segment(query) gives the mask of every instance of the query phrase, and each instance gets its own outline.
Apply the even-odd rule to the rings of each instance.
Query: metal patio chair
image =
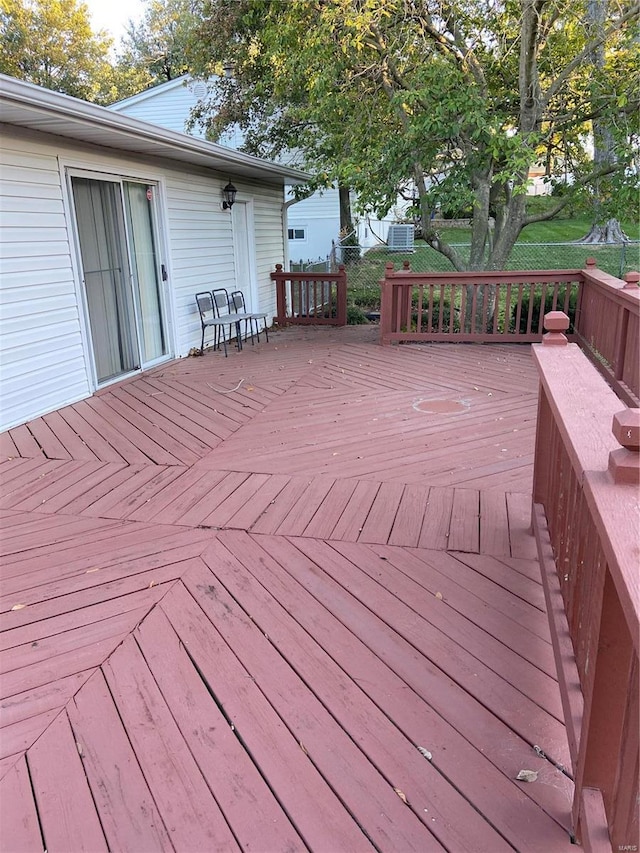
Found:
[[[222,337],[224,342],[224,326],[229,326],[229,340],[232,336],[232,330],[235,326],[237,349],[242,350],[242,339],[241,324],[245,317],[241,314],[235,311],[229,297],[228,291],[224,288],[217,288],[212,290],[213,306],[214,312],[219,326],[222,330]],[[225,356],[226,354],[226,341],[225,343]]]
[[[200,353],[203,354],[205,334],[208,328],[212,328],[214,332],[213,349],[219,349],[221,338],[226,358],[228,354],[226,340],[224,332],[226,325],[230,330],[229,337],[231,337],[231,329],[235,325],[239,348],[242,346],[241,341],[240,320],[229,312],[229,301],[225,290],[221,291],[206,291],[197,293],[195,297],[200,317],[202,332]]]
[[[247,312],[243,291],[236,290],[232,292],[230,296],[230,310],[234,310],[240,316],[244,318],[245,324],[245,341],[247,337],[247,328],[251,329],[251,339],[253,344],[254,328],[255,323],[255,334],[259,343],[260,339],[259,320],[263,321],[264,325],[263,329],[268,343],[267,312]]]

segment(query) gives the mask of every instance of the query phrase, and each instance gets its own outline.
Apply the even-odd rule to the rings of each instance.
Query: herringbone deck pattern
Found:
[[[276,334],[269,345],[172,363],[3,435],[1,644],[0,847],[9,850],[453,850],[567,850],[570,798],[567,746],[536,556],[528,530],[536,384],[527,348],[455,346],[378,348],[370,330],[309,330]],[[514,781],[520,769],[537,770],[536,784]]]

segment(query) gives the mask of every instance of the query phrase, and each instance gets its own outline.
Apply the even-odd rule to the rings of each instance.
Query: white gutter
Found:
[[[302,171],[261,159],[250,155],[111,111],[103,107],[0,74],[0,119],[6,123],[19,125],[95,144],[107,145],[152,156],[166,157],[189,162],[197,162],[214,169],[274,182],[292,184],[305,183],[309,176]],[[92,129],[101,129],[112,138],[106,141],[88,133]],[[62,120],[65,124],[56,126],[51,119]]]

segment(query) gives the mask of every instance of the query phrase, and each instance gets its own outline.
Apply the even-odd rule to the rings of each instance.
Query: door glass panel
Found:
[[[130,284],[123,215],[119,184],[76,177],[72,177],[72,186],[92,341],[98,381],[102,382],[140,367],[134,308]]]
[[[161,279],[159,273],[159,262],[153,222],[153,198],[154,188],[140,183],[124,182],[124,193],[129,239],[130,257],[133,280],[139,311],[143,363],[148,363],[166,354],[167,349],[162,310],[161,287]]]

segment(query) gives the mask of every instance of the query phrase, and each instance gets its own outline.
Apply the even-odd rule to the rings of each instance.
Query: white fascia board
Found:
[[[214,170],[282,185],[304,183],[310,178],[305,172],[268,161],[210,142],[111,111],[103,107],[2,75],[0,75],[0,115],[3,122],[78,140],[130,152],[200,165]]]

